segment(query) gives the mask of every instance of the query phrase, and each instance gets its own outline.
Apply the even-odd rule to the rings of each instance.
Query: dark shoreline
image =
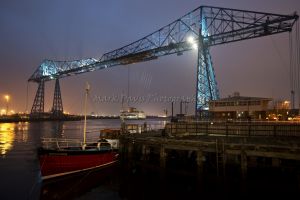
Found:
[[[67,115],[59,117],[54,117],[50,115],[45,115],[40,117],[38,116],[32,116],[26,115],[22,116],[18,115],[13,115],[15,116],[10,116],[0,117],[0,123],[4,123],[23,122],[31,122],[50,121],[79,121],[84,119],[84,116],[78,115]],[[87,116],[87,119],[91,120],[96,119],[120,119],[120,117],[118,116]],[[147,119],[167,119],[169,118],[165,118],[153,116],[147,116],[146,120]]]

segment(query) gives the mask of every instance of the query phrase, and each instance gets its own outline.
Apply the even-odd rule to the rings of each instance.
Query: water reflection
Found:
[[[15,130],[16,134],[17,139],[16,137],[17,142],[25,142],[25,144],[28,140],[28,129],[29,123],[27,122],[21,122],[17,123]]]
[[[60,121],[59,121],[55,122],[55,123],[53,127],[53,130],[56,132],[56,136],[60,138],[65,138],[65,126],[64,122]]]
[[[81,200],[82,199],[94,199],[96,198],[87,198],[82,195],[88,192],[92,189],[98,187],[103,187],[101,191],[104,194],[100,197],[107,197],[110,195],[111,199],[119,199],[118,196],[117,191],[111,191],[111,189],[102,190],[105,188],[104,185],[108,187],[116,184],[112,181],[115,181],[116,177],[115,173],[117,173],[118,165],[113,165],[105,168],[79,173],[81,174],[76,174],[61,178],[55,178],[54,180],[50,180],[42,182],[42,185],[40,195],[40,200],[65,199],[73,199],[82,196]],[[97,193],[97,196],[101,195]],[[102,198],[97,198],[98,199]]]
[[[4,124],[0,124],[0,154],[2,157],[6,155],[8,151],[12,149],[13,148],[13,144],[15,137],[14,128],[15,130],[15,124],[11,123],[2,123]]]

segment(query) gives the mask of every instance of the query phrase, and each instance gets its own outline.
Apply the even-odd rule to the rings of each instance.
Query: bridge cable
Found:
[[[293,37],[292,32],[289,32],[289,63],[290,67],[289,65],[290,77],[290,84],[291,100],[291,104],[293,110],[294,108],[294,86],[293,82],[294,84],[293,76],[294,72],[293,71]]]
[[[128,109],[129,107],[130,96],[129,98],[130,92],[129,94],[130,90],[130,67],[128,64],[128,74],[127,81],[128,79],[127,92],[127,99]]]
[[[282,65],[284,68],[284,70],[287,65],[288,65],[286,61],[282,55],[282,53],[281,53],[279,48],[278,47],[278,46],[274,40],[273,37],[269,37],[273,45],[273,46],[277,53]]]
[[[27,84],[26,95],[26,101],[25,110],[25,114],[27,114],[28,110],[28,98],[29,94],[28,96],[29,90],[29,83],[27,80]]]
[[[298,100],[298,105],[300,105],[300,73],[299,75],[300,71],[300,45],[299,41],[300,43],[299,32],[299,21],[297,21],[296,24],[296,41],[295,48],[296,46],[295,54],[296,52],[295,59],[296,57],[295,66],[297,73],[296,72],[297,78],[297,84]]]

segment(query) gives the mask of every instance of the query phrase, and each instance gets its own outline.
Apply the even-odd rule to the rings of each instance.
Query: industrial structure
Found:
[[[159,58],[159,57],[174,54],[180,55],[185,51],[194,49],[198,51],[197,70],[196,97],[196,115],[204,113],[208,108],[208,102],[220,98],[209,48],[212,46],[270,35],[285,32],[291,32],[294,25],[298,18],[298,14],[286,15],[276,14],[252,11],[224,8],[207,6],[200,6],[182,17],[143,38],[123,47],[107,53],[103,54],[99,60],[94,58],[71,61],[58,61],[46,60],[37,68],[28,81],[37,82],[39,85],[31,111],[32,114],[39,114],[44,112],[44,82],[52,80],[56,80],[54,100],[52,111],[55,115],[63,111],[62,103],[58,79],[65,77],[107,68],[120,65],[124,65],[147,61]]]

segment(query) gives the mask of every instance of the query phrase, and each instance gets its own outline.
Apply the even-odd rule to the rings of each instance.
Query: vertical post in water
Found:
[[[84,139],[83,137],[84,141],[83,144],[85,148],[86,142],[86,123],[87,107],[87,99],[88,93],[90,89],[90,86],[87,81],[86,85],[86,89],[85,87],[86,92],[85,96],[84,109]]]

